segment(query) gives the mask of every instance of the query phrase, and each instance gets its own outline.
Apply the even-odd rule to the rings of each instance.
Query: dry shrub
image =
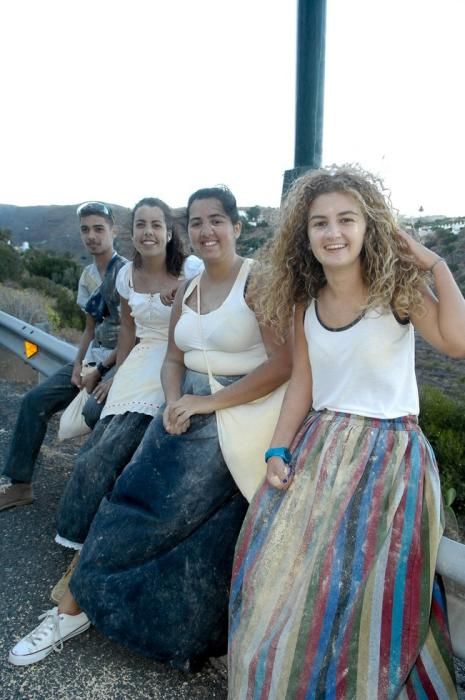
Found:
[[[26,322],[33,324],[49,322],[50,304],[50,300],[36,290],[25,290],[9,287],[4,285],[0,285],[0,310],[1,310]]]

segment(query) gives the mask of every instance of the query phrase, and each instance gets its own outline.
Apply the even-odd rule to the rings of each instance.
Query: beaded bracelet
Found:
[[[428,272],[432,273],[436,265],[443,262],[446,262],[444,258],[440,257],[434,262],[430,268],[428,268]]]

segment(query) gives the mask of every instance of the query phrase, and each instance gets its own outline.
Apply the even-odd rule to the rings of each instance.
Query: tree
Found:
[[[422,429],[432,446],[435,453],[439,468],[443,493],[447,493],[449,489],[455,489],[457,496],[457,506],[464,508],[465,501],[465,404],[454,400],[445,395],[439,389],[423,385],[420,395],[420,403],[421,407],[419,421]]]
[[[261,212],[261,208],[257,205],[250,207],[246,210],[247,217],[249,221],[251,221],[258,222]]]
[[[47,251],[40,251],[36,249],[31,249],[24,254],[24,263],[27,270],[34,276],[46,278],[69,289],[74,292],[77,287],[81,269],[68,253],[62,256],[51,253]]]
[[[0,243],[8,244],[10,243],[12,234],[10,229],[4,228],[0,228]]]
[[[8,280],[15,281],[19,281],[23,272],[23,265],[21,255],[10,245],[11,231],[8,229],[0,229],[0,282]]]

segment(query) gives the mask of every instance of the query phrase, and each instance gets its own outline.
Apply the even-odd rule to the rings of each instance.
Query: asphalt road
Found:
[[[188,675],[173,670],[151,660],[134,655],[100,635],[94,628],[65,644],[62,654],[53,653],[41,663],[22,668],[11,666],[6,659],[12,645],[36,625],[38,615],[51,606],[49,595],[52,587],[66,567],[71,557],[70,552],[54,544],[56,506],[80,443],[78,439],[60,444],[56,439],[57,420],[53,420],[38,460],[34,486],[36,498],[34,505],[1,512],[0,517],[0,687],[0,700],[225,700],[227,696],[227,681],[224,668],[214,660],[199,673]],[[0,450],[2,466],[22,394],[27,386],[0,378]],[[465,700],[465,664],[457,663],[460,700]]]
[[[49,596],[52,587],[66,567],[73,554],[54,543],[56,506],[80,442],[75,440],[60,444],[56,439],[57,421],[53,420],[39,458],[34,486],[36,500],[33,505],[0,512],[0,700],[168,700],[224,700],[227,696],[227,682],[224,669],[213,662],[197,674],[187,675],[150,660],[134,655],[102,636],[93,628],[65,644],[62,653],[53,653],[41,663],[22,668],[11,666],[7,660],[10,647],[38,623],[37,616],[52,606]],[[22,394],[27,387],[0,379],[0,451],[3,463]]]

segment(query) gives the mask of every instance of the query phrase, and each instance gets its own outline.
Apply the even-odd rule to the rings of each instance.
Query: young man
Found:
[[[115,253],[113,246],[115,234],[113,213],[106,204],[99,202],[87,202],[79,207],[77,212],[83,244],[93,256],[94,262],[84,269],[79,282],[77,302],[86,313],[86,326],[80,341],[75,361],[66,365],[24,395],[3,473],[4,479],[0,486],[0,510],[32,503],[34,499],[31,481],[36,460],[46,432],[48,420],[57,412],[63,410],[84,386],[89,393],[94,392],[87,402],[85,414],[86,422],[93,427],[98,420],[107,391],[105,383],[100,381],[115,364],[117,338],[119,326],[119,298],[115,284],[118,271],[127,261]],[[95,369],[84,377],[80,375],[83,361],[95,364]]]

